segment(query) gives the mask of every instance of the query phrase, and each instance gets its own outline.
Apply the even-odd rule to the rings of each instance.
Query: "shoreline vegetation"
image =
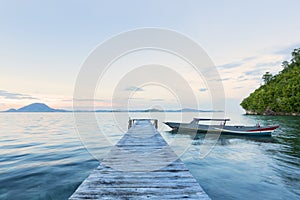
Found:
[[[242,101],[240,105],[246,110],[246,115],[263,115],[286,116],[300,116],[300,48],[294,50],[291,54],[292,58],[290,62],[284,60],[282,63],[283,70],[274,76],[271,73],[267,72],[263,75],[264,84],[262,85]]]

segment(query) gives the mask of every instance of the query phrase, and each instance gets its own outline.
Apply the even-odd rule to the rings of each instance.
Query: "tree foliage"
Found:
[[[269,77],[270,73],[266,73],[263,77],[265,84],[261,86],[257,89],[241,102],[241,105],[245,110],[261,114],[269,110],[270,110],[276,113],[300,113],[300,47],[292,52],[292,58],[290,62],[284,61],[283,64],[284,69],[278,74],[274,76]]]
[[[265,84],[266,84],[272,80],[273,76],[270,72],[266,72],[263,76],[262,79],[263,79]]]

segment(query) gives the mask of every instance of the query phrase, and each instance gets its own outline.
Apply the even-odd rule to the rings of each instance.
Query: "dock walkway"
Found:
[[[149,120],[135,120],[135,122],[127,132],[110,152],[101,162],[99,166],[86,178],[69,199],[71,200],[94,199],[168,199],[210,199],[183,163],[174,152]]]

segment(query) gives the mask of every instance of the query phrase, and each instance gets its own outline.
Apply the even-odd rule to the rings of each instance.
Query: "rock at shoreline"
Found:
[[[269,109],[265,110],[266,111],[262,114],[267,115],[276,115],[276,113],[272,110],[268,108]]]
[[[265,112],[261,113],[260,113],[253,111],[246,111],[246,115],[259,115],[274,116],[300,116],[300,113],[296,113],[280,112],[275,112],[271,110],[266,110]]]

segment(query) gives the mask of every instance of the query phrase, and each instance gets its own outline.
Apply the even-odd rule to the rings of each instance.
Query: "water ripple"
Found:
[[[254,124],[258,121],[265,125],[280,124],[280,129],[275,133],[273,138],[262,138],[258,139],[252,138],[221,137],[209,155],[203,159],[199,158],[199,153],[204,137],[200,135],[194,139],[187,135],[174,135],[167,132],[162,132],[163,136],[175,150],[184,149],[186,144],[190,144],[189,148],[182,157],[187,166],[208,194],[214,199],[300,199],[300,118],[294,117],[241,116],[235,116],[238,123]],[[27,200],[50,199],[66,199],[75,191],[78,186],[99,163],[92,157],[81,143],[74,129],[74,122],[72,113],[0,113],[0,200],[23,199]],[[123,134],[106,113],[97,113],[102,118],[100,126],[107,134],[112,143],[117,142]],[[85,144],[89,146],[91,152],[103,153],[107,151],[112,144],[107,144],[98,139],[96,133],[92,132],[87,134]],[[125,128],[128,118],[124,114],[124,126]],[[177,114],[172,113],[167,115],[175,119]],[[163,124],[159,124],[162,129],[166,128]],[[123,114],[119,113],[121,119]],[[194,114],[190,113],[192,119]]]

